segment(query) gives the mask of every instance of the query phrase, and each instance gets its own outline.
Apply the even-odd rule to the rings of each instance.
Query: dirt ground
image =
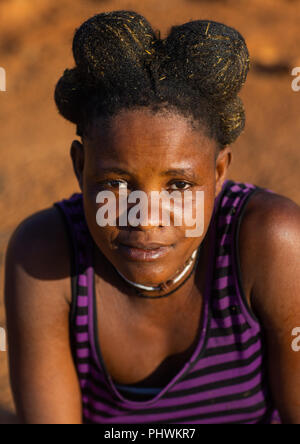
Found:
[[[74,31],[83,21],[92,15],[109,10],[130,9],[142,13],[164,37],[171,26],[195,19],[212,19],[236,27],[245,37],[251,54],[252,68],[242,94],[247,113],[247,123],[246,130],[234,146],[234,160],[231,170],[231,178],[254,183],[271,189],[300,203],[299,171],[300,157],[299,147],[300,133],[300,93],[292,90],[292,68],[300,65],[299,33],[300,13],[300,1],[293,0],[156,0],[0,0],[0,67],[5,68],[7,77],[7,92],[0,92],[0,215],[0,247],[1,287],[0,294],[0,326],[5,327],[3,304],[3,274],[4,256],[8,238],[18,223],[28,215],[46,207],[77,190],[69,158],[69,146],[74,137],[74,127],[59,116],[54,105],[53,94],[55,84],[64,69],[73,66],[71,44]],[[0,351],[0,423],[11,423],[16,422],[7,372],[7,354]]]

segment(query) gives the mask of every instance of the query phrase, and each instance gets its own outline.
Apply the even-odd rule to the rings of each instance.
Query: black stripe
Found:
[[[252,337],[247,341],[244,343],[240,342],[229,345],[210,348],[207,348],[205,353],[205,357],[209,357],[217,355],[224,354],[236,351],[243,351],[247,350],[254,344],[255,344],[261,339],[260,334],[257,335]]]
[[[78,296],[87,296],[88,294],[88,287],[86,286],[82,286],[78,284],[77,287],[77,292]]]
[[[217,247],[217,252],[216,257],[218,258],[219,256],[223,257],[221,256],[226,256],[231,254],[231,252],[230,245],[228,245],[224,244],[226,245]]]
[[[86,349],[84,348],[89,349],[90,347],[90,345],[88,341],[87,342],[83,342],[81,343],[77,341],[76,344],[76,349]]]
[[[186,404],[153,409],[139,409],[138,414],[162,414],[170,412],[175,412],[189,410],[189,409],[202,407],[220,404],[227,402],[231,402],[249,398],[259,393],[262,389],[261,384],[259,384],[251,390],[241,392],[236,394],[225,395],[220,397],[207,399],[206,400],[198,401]]]
[[[213,365],[200,370],[196,370],[190,374],[186,377],[180,382],[188,381],[211,374],[222,372],[228,370],[232,370],[245,367],[251,364],[261,355],[261,351],[259,350],[249,357],[250,358],[244,359],[236,360]]]
[[[189,389],[185,389],[172,392],[166,394],[165,397],[169,399],[201,393],[212,390],[216,390],[216,389],[228,387],[251,381],[255,377],[261,372],[261,364],[255,370],[249,373],[233,378],[214,382],[209,384],[205,384],[204,386],[194,387]]]
[[[221,225],[220,221],[217,228],[217,237],[219,248],[221,245],[220,246],[221,241],[221,238],[225,235],[229,236],[230,235],[230,231],[232,226],[232,220],[228,223],[222,223]]]
[[[77,364],[90,364],[91,362],[91,356],[90,356],[86,358],[81,358],[77,357],[76,360]]]
[[[205,400],[171,406],[162,407],[154,408],[155,407],[150,408],[140,409],[133,414],[138,415],[163,414],[168,413],[188,410],[192,408],[196,408],[220,404],[227,402],[231,402],[249,398],[259,393],[262,389],[261,383],[256,386],[250,390],[237,393],[214,398],[210,398]],[[108,406],[120,411],[121,412],[128,412],[128,408],[118,405],[113,404],[100,396],[94,394],[91,390],[87,389],[88,390],[84,390],[84,394],[89,397],[93,400],[97,402],[101,402]],[[103,412],[104,416],[105,415],[111,416],[111,414]],[[95,411],[100,412],[96,408]]]
[[[218,412],[212,412],[204,414],[200,414],[191,416],[184,416],[177,418],[169,418],[162,420],[157,420],[154,422],[155,424],[162,423],[181,423],[181,421],[185,421],[201,420],[224,417],[233,415],[238,414],[249,413],[253,413],[266,407],[263,401],[252,406],[236,409],[231,410],[229,409]],[[100,416],[104,418],[112,418],[116,416],[103,411],[100,411],[91,406],[89,403],[83,402],[83,407],[87,409],[91,413]],[[131,412],[126,415],[122,415],[126,417],[140,416],[144,424],[148,422],[144,416],[151,414],[152,413],[147,412],[147,414],[140,414],[140,411],[134,411],[136,412]],[[124,412],[120,411],[120,416],[122,413]],[[168,409],[165,413],[168,413]],[[247,419],[244,420],[247,421]]]
[[[238,315],[242,313],[242,311],[240,307],[236,305],[232,305],[227,308],[222,310],[212,307],[212,313],[214,318],[219,319],[225,319],[232,316]]]
[[[219,381],[195,388],[180,390],[173,392],[166,393],[163,397],[163,399],[175,399],[198,393],[204,393],[218,388],[222,388],[230,386],[237,385],[252,379],[254,377],[261,371],[261,365],[258,365],[257,369],[250,373],[237,377],[230,379]],[[112,407],[116,408],[114,401],[109,401],[104,397],[97,395],[89,388],[84,388],[83,393]],[[102,389],[107,393],[109,393],[106,383],[95,379],[91,374],[79,373],[80,377],[92,381],[95,386]],[[164,407],[166,408],[152,409],[144,409],[143,411],[148,413],[152,412],[154,413],[159,410],[167,412],[174,407]],[[179,409],[186,409],[190,408],[191,402],[182,406],[180,406]],[[199,401],[195,403],[200,406],[202,402],[206,405],[207,401]],[[249,391],[242,391],[244,397],[245,393],[249,394]],[[126,410],[126,407],[122,407],[121,406],[122,410]],[[228,396],[236,396],[234,395],[225,395]],[[116,407],[120,410],[120,406]],[[173,408],[176,410],[176,407]]]
[[[233,210],[231,209],[236,208],[231,205],[227,205],[230,203],[227,203],[226,206],[220,208],[219,212],[219,216],[232,216]]]
[[[75,333],[88,333],[89,330],[88,325],[87,323],[86,325],[78,326],[75,327],[74,330]]]
[[[205,414],[197,415],[186,417],[184,417],[173,419],[168,420],[168,423],[181,423],[181,421],[195,421],[203,419],[203,420],[207,419],[224,417],[233,415],[237,414],[250,413],[255,413],[255,412],[260,410],[265,407],[265,402],[261,402],[259,403],[249,407],[231,410],[230,409],[218,412],[214,412]],[[160,420],[162,421],[158,421],[155,423],[163,423],[166,421],[164,420]],[[231,422],[228,423],[231,424]]]
[[[215,271],[214,275],[216,279],[217,279],[232,275],[233,270],[231,265],[228,265],[230,266],[220,268],[216,268]]]
[[[84,316],[88,315],[88,306],[84,307],[77,307],[77,316]]]
[[[209,331],[209,338],[216,337],[227,336],[233,334],[241,334],[248,330],[250,328],[248,324],[249,323],[246,323],[242,324],[232,325],[231,327],[221,328],[214,328]]]
[[[227,297],[227,296],[235,294],[235,288],[233,285],[229,285],[223,289],[213,289],[212,294],[213,292],[213,296],[219,299],[221,299]]]
[[[241,207],[239,217],[236,221],[234,226],[235,232],[235,236],[233,260],[233,266],[235,263],[236,271],[236,275],[239,289],[242,301],[242,303],[250,316],[256,323],[260,322],[256,315],[254,313],[249,305],[247,298],[245,294],[243,285],[242,281],[241,268],[239,254],[239,234],[242,220],[251,197],[262,189],[257,187],[257,188],[248,193],[245,197]]]

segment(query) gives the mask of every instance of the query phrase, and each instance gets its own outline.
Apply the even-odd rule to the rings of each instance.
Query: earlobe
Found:
[[[82,187],[83,179],[82,181],[83,176],[84,162],[84,149],[82,143],[75,139],[72,143],[70,151],[74,172],[78,181],[81,192],[83,189],[83,185]]]
[[[222,188],[224,182],[226,178],[228,169],[232,159],[232,152],[230,147],[226,146],[225,148],[220,151],[217,157],[216,162],[216,168],[215,172],[216,176],[216,196],[218,195]]]

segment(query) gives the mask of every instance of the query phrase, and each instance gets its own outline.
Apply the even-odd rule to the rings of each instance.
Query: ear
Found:
[[[232,159],[232,152],[230,147],[228,146],[227,146],[221,150],[218,155],[216,159],[216,167],[215,171],[216,177],[216,196],[218,195],[222,188],[222,187],[227,175],[227,171]]]
[[[74,140],[71,146],[70,153],[73,165],[74,172],[77,178],[81,191],[83,191],[83,180],[84,158],[84,149],[82,143],[77,140]]]

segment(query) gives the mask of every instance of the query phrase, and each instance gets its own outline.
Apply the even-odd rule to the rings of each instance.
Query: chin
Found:
[[[167,280],[176,272],[177,268],[170,270],[170,263],[144,262],[139,262],[135,261],[127,262],[123,261],[120,265],[117,266],[118,270],[128,279],[136,283],[149,285],[150,286],[155,286]]]

